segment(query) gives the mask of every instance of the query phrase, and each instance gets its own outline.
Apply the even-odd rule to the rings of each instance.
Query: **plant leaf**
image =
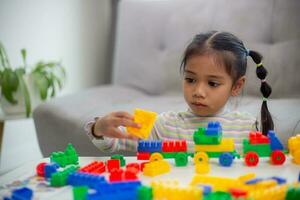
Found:
[[[26,84],[23,78],[24,73],[23,72],[23,71],[19,69],[20,70],[16,70],[16,74],[19,81],[20,89],[23,95],[24,99],[26,112],[26,116],[29,117],[31,113],[31,103],[30,96],[27,85]]]
[[[26,54],[26,49],[21,49],[21,53],[23,62],[24,64],[24,68],[28,67],[27,66],[26,62],[26,58],[27,52]]]
[[[16,74],[12,69],[8,68],[7,68],[3,70],[1,82],[2,87],[1,91],[6,100],[12,104],[17,104],[17,100],[13,97],[13,94],[17,91],[19,84],[18,78]]]
[[[49,86],[48,80],[46,76],[43,74],[35,72],[34,74],[33,72],[33,76],[35,84],[38,88],[40,93],[40,96],[42,100],[46,100],[47,98],[47,93]]]

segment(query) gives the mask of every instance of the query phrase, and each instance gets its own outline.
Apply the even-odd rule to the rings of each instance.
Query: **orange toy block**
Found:
[[[127,127],[127,132],[142,139],[148,139],[149,136],[152,128],[154,124],[157,114],[157,113],[140,109],[135,109],[134,112],[134,122],[141,124],[141,128],[139,128]]]

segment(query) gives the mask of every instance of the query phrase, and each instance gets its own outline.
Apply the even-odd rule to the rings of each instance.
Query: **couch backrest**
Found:
[[[300,0],[209,0],[121,0],[118,6],[117,31],[116,35],[113,72],[113,83],[131,86],[152,94],[161,94],[175,90],[180,90],[181,84],[179,68],[184,49],[195,34],[210,30],[230,31],[243,40],[246,47],[261,52],[264,57],[264,63],[269,72],[267,79],[273,88],[272,97],[287,97],[293,95],[300,95]],[[255,66],[252,60],[248,59],[247,83],[244,94],[251,95],[260,95],[259,90],[260,83],[255,74]]]

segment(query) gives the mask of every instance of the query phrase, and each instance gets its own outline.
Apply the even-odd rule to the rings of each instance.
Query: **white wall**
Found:
[[[26,48],[28,53],[28,63],[33,64],[42,59],[46,61],[55,60],[61,60],[67,71],[67,81],[64,89],[61,94],[71,93],[88,87],[105,83],[109,80],[109,66],[107,66],[107,50],[111,19],[110,0],[0,0],[0,39],[5,45],[11,64],[16,66],[21,64],[20,48]]]

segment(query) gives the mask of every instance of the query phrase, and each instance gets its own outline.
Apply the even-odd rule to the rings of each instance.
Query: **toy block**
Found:
[[[175,159],[175,165],[178,167],[186,166],[188,162],[188,154],[185,152],[178,152],[177,154],[176,152]]]
[[[216,136],[206,135],[205,132],[206,131],[205,128],[201,127],[199,128],[197,128],[199,129],[195,131],[193,135],[193,139],[196,145],[202,144],[209,145],[215,145],[220,144],[222,137],[220,136]]]
[[[269,130],[268,132],[268,136],[270,140],[270,144],[271,148],[273,151],[276,150],[282,150],[284,149],[283,145],[279,139],[276,135],[274,131],[273,130]]]
[[[26,187],[21,187],[23,188],[16,189],[12,191],[12,194],[11,199],[14,200],[31,200],[33,196],[33,192],[30,188]]]
[[[197,187],[201,187],[202,189],[202,193],[204,196],[212,192],[212,186],[211,185],[199,184],[198,183]]]
[[[243,153],[244,157],[248,152],[254,152],[260,157],[268,157],[270,156],[272,151],[270,145],[271,144],[250,144],[248,139],[244,139],[243,142]]]
[[[205,198],[205,200],[207,199],[210,200],[220,200],[218,199],[222,200],[220,199],[225,200],[232,200],[231,194],[227,192],[223,191],[214,191],[216,192],[209,193]]]
[[[196,164],[195,167],[195,173],[200,174],[206,174],[210,172],[210,165],[207,163],[199,163],[201,164]]]
[[[120,166],[122,167],[126,165],[126,160],[125,160],[123,155],[117,154],[115,154],[111,156],[111,159],[119,159],[120,161]]]
[[[149,160],[151,155],[151,153],[149,152],[137,152],[137,160]]]
[[[162,143],[162,152],[186,152],[187,150],[187,145],[186,140],[164,140]]]
[[[152,191],[152,187],[142,185],[142,186],[139,187],[137,192],[138,194],[138,198],[136,199],[141,200],[152,200],[153,198]]]
[[[111,160],[107,160],[106,163],[107,169],[109,173],[112,169],[117,168],[117,169],[120,168],[120,160],[116,159],[109,159]]]
[[[140,164],[138,163],[129,163],[126,165],[126,169],[131,168],[135,168],[138,173],[140,170]]]
[[[87,186],[90,188],[98,188],[98,185],[101,183],[106,183],[104,176],[103,176],[92,174],[87,173],[83,172],[73,172],[75,173],[71,173],[67,178],[67,183],[68,185],[77,186]]]
[[[300,188],[294,188],[290,187],[290,189],[289,187],[286,193],[285,199],[288,200],[296,200],[300,199]]]
[[[261,133],[262,132],[257,131],[255,132],[253,131],[249,133],[249,143],[252,144],[269,144],[270,142],[269,138]]]
[[[292,157],[292,161],[296,164],[299,164],[300,166],[300,147],[299,149],[300,143],[300,134],[297,135],[292,137],[288,139],[288,148],[289,152]]]
[[[57,172],[51,175],[51,179],[50,182],[51,186],[57,187],[66,185],[67,183],[67,179],[70,174],[78,170],[79,167],[74,165],[71,165],[67,167],[62,171]]]
[[[140,163],[140,167],[141,171],[143,171],[146,164],[150,162],[148,161],[146,162],[144,162]]]
[[[286,158],[284,153],[280,150],[274,150],[271,154],[271,163],[274,165],[281,165],[285,162]]]
[[[223,138],[219,144],[217,145],[209,144],[211,145],[195,145],[195,147],[194,147],[196,152],[202,151],[205,152],[233,152],[235,150],[234,145],[234,139],[232,138]]]
[[[208,123],[207,127],[205,131],[205,135],[210,136],[215,136],[220,137],[222,134],[222,128],[220,122],[208,122]]]
[[[158,140],[140,140],[138,143],[138,152],[161,152],[162,150],[162,141]]]
[[[112,182],[116,182],[116,181],[118,182],[123,180],[123,171],[124,173],[123,169],[119,168],[115,168],[111,170],[109,176],[109,181]]]
[[[105,172],[105,163],[102,161],[94,161],[85,166],[80,168],[78,171],[87,173],[96,174],[100,174]]]
[[[141,128],[127,127],[127,132],[142,139],[148,139],[155,121],[157,114],[157,113],[140,109],[135,109],[134,112],[134,122],[141,124]]]
[[[132,167],[128,168],[124,171],[123,179],[126,181],[135,180],[136,180],[138,179],[137,174],[138,174],[138,170],[136,168]]]
[[[147,163],[144,168],[143,170],[143,174],[146,176],[151,176],[151,177],[166,173],[168,173],[171,169],[170,165],[167,161],[161,160],[157,161],[155,161]]]
[[[48,163],[44,162],[42,162],[38,164],[36,168],[36,172],[38,176],[40,176],[44,177],[45,175],[45,165]]]
[[[45,176],[46,178],[50,178],[53,173],[56,173],[59,167],[60,166],[56,163],[47,163],[45,166]]]
[[[86,186],[80,186],[76,187],[73,187],[72,192],[73,190],[73,199],[76,200],[85,200],[86,198],[87,193],[88,191],[88,187]]]
[[[219,158],[219,164],[222,166],[226,167],[230,167],[233,161],[234,157],[231,153],[227,152],[225,152],[221,154]]]
[[[78,156],[75,149],[72,144],[69,143],[67,146],[67,147],[64,152],[53,152],[50,157],[50,161],[58,163],[61,167],[65,167],[66,165],[75,164],[75,165],[78,164]]]
[[[238,180],[242,182],[243,183],[248,182],[246,181],[252,180],[256,178],[256,174],[254,173],[248,173],[246,174],[239,177],[238,176]]]
[[[230,190],[229,188],[229,191],[232,197],[234,197],[234,199],[242,198],[246,198],[247,196],[247,191],[242,189],[235,188],[231,188]]]

